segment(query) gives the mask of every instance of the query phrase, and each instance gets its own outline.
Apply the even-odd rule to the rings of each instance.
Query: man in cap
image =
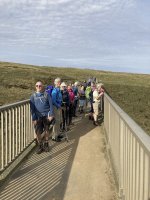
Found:
[[[44,90],[43,83],[40,81],[38,81],[35,86],[35,90],[37,90],[31,95],[30,100],[30,105],[32,117],[32,119],[35,129],[36,137],[37,135],[38,147],[37,154],[39,154],[43,151],[45,150],[46,152],[49,151],[49,145],[48,141],[49,137],[49,127],[50,123],[53,119],[54,118],[52,101],[51,96],[45,92],[47,91]],[[45,133],[44,138],[44,145],[43,143],[41,135],[43,132]]]

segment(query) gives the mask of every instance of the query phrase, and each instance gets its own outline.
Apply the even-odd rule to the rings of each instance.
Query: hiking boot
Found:
[[[59,142],[61,142],[61,139],[59,138],[52,138],[52,141]]]
[[[64,136],[64,134],[61,134],[57,136],[59,137],[57,138],[62,139]]]
[[[91,116],[89,116],[89,120],[92,120]]]
[[[96,126],[98,126],[98,123],[95,121],[93,121],[93,124]]]
[[[43,148],[43,144],[41,142],[38,146],[38,148],[36,152],[37,154],[41,154],[42,153],[44,149]]]
[[[45,152],[49,152],[50,148],[49,150],[49,144],[47,140],[44,144],[44,150]]]

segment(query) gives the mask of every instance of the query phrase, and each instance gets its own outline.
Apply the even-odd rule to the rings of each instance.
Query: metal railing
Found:
[[[108,145],[110,149],[111,156],[119,188],[120,198],[126,200],[150,200],[150,138],[130,117],[105,93],[104,100],[104,126],[107,138]]]
[[[32,123],[30,109],[29,100],[25,100],[20,102],[0,107],[0,171],[2,171],[26,148],[34,139],[34,131]]]

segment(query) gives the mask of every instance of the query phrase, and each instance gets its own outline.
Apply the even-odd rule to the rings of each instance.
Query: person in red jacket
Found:
[[[70,104],[69,107],[69,124],[67,125],[73,125],[72,121],[73,111],[74,101],[75,97],[74,93],[72,89],[72,86],[70,85],[69,84],[67,89],[69,93]]]

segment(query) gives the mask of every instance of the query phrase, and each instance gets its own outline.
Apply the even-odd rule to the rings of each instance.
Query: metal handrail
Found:
[[[104,96],[104,126],[107,138],[108,145],[110,149],[111,158],[115,172],[118,185],[119,189],[120,198],[124,200],[148,200],[150,197],[150,138],[139,125],[125,113],[106,93]]]
[[[34,138],[34,131],[31,117],[30,108],[30,104],[29,100],[26,100],[7,105],[1,106],[0,109],[0,171],[2,171],[13,161],[25,150],[27,146],[33,142]]]

